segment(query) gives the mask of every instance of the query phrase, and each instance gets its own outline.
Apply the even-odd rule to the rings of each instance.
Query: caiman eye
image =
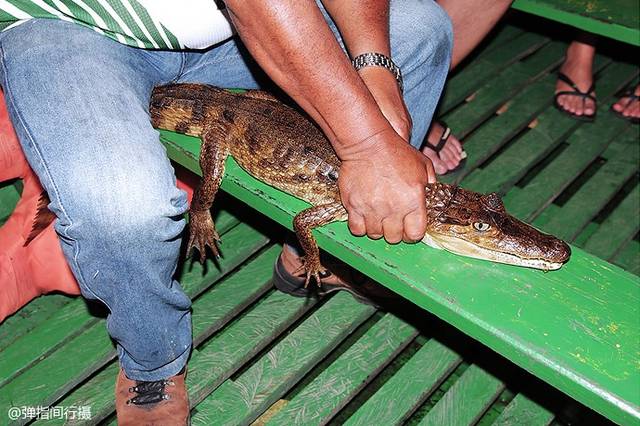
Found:
[[[474,228],[478,231],[482,232],[487,231],[490,227],[490,225],[486,223],[480,222],[474,222],[473,225]]]

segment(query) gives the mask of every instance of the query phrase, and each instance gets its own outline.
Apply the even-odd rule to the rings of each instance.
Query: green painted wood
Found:
[[[638,216],[638,212],[640,212],[640,186],[636,186],[607,218],[603,222],[585,243],[583,247],[585,250],[607,260],[612,258],[620,248],[633,238],[640,230],[640,225],[639,221],[630,219]]]
[[[420,426],[434,425],[441,426],[449,425],[453,426],[472,425],[478,420],[489,406],[498,396],[504,388],[504,384],[491,375],[475,365],[471,365],[447,392],[420,422]]]
[[[586,226],[573,241],[572,244],[573,244],[584,249],[584,245],[589,238],[596,232],[599,227],[599,224],[593,221],[586,225]]]
[[[15,206],[20,197],[20,192],[13,183],[0,183],[0,225],[4,223],[12,213]]]
[[[460,107],[445,115],[444,118],[457,136],[463,138],[480,123],[496,112],[506,101],[532,81],[546,73],[562,62],[566,48],[566,44],[554,41],[545,45],[525,61],[515,63],[498,74],[489,82],[474,93],[473,97]]]
[[[503,146],[531,123],[535,116],[550,104],[549,93],[552,93],[555,86],[555,76],[549,75],[528,86],[505,103],[501,108],[501,113],[490,118],[477,129],[464,139],[464,148],[468,155],[466,164],[463,170],[453,175],[442,176],[439,180],[448,183],[455,183],[460,181],[473,170],[485,162]]]
[[[47,406],[53,403],[79,383],[84,378],[115,356],[106,328],[103,323],[97,323],[69,341],[63,348],[51,354],[33,366],[26,372],[14,378],[7,384],[0,389],[0,412],[6,413],[11,406]],[[25,424],[26,420],[22,419],[14,424]]]
[[[266,423],[268,425],[306,425],[325,424],[359,392],[417,336],[418,332],[415,328],[391,314],[386,314],[338,358],[327,367]]]
[[[376,424],[385,425],[400,425],[404,423],[420,404],[424,402],[440,385],[445,379],[460,363],[463,359],[458,354],[436,340],[431,339],[390,379],[370,398],[345,422],[345,426],[367,426]]]
[[[189,370],[188,385],[192,406],[196,406],[251,359],[261,352],[292,325],[316,305],[315,299],[296,298],[278,291],[274,291],[258,301],[249,311],[218,334],[214,335],[208,342],[193,355],[189,363]]]
[[[564,139],[570,135],[581,125],[589,126],[578,121],[550,106],[536,118],[536,126],[530,129],[509,146],[485,168],[475,170],[462,180],[462,186],[480,192],[496,192],[505,193],[534,166],[545,157]],[[598,95],[601,101],[607,101],[630,80],[634,77],[637,71],[634,67],[628,64],[617,63],[606,69],[595,78],[598,86]]]
[[[95,320],[79,335],[65,341],[59,348],[43,357],[34,364],[0,388],[0,410],[9,408],[12,402],[21,401],[23,405],[47,405],[58,399],[97,369],[116,357],[116,352],[108,336],[103,322]],[[239,265],[249,256],[256,252],[268,242],[267,237],[245,224],[240,224],[223,235],[229,247],[234,247],[234,252],[218,260],[219,270],[212,262],[208,268],[209,274],[206,279],[201,277],[202,287],[207,287],[211,282],[221,278]],[[191,292],[200,292],[197,288],[187,286],[184,291],[191,296]],[[77,347],[87,344],[86,353]],[[48,377],[44,387],[42,377]],[[96,339],[88,345],[85,340]]]
[[[632,128],[614,140],[608,149],[616,152],[611,154],[608,162],[603,166],[574,194],[554,217],[544,225],[543,229],[548,232],[568,241],[572,241],[579,233],[615,195],[630,177],[637,173],[640,160],[640,152],[636,149],[638,141],[637,130]]]
[[[15,314],[5,319],[0,326],[0,353],[15,341],[48,320],[52,316],[75,298],[60,294],[51,294],[36,298],[23,307]]]
[[[554,420],[554,414],[530,399],[521,393],[513,399],[493,424],[493,426],[547,426]]]
[[[585,31],[601,35],[616,40],[628,43],[640,47],[639,9],[638,2],[634,0],[515,0],[512,7],[519,10],[569,25]]]
[[[228,380],[201,402],[192,418],[192,425],[232,425],[249,424],[277,400],[340,342],[375,312],[374,308],[356,302],[351,295],[343,292],[335,295],[267,353],[254,363],[241,376],[234,380]]]
[[[271,286],[270,282],[274,262],[281,250],[281,246],[272,246],[263,252],[253,260],[231,275],[225,278],[195,300],[193,306],[192,324],[194,339],[194,348],[228,323],[240,312],[265,293]],[[118,370],[118,362],[114,361],[93,377],[55,404],[65,406],[92,406],[92,419],[91,424],[96,424],[114,413],[115,407],[113,395],[113,387]],[[59,424],[63,422],[41,421],[34,424]],[[193,373],[190,362],[189,380],[191,383]],[[67,424],[74,424],[83,422],[67,422]]]
[[[637,240],[632,240],[623,248],[620,251],[613,259],[613,263],[622,267],[632,273],[640,276],[640,244]]]
[[[532,33],[524,33],[505,41],[502,37],[492,41],[478,58],[453,75],[447,82],[445,90],[439,104],[440,112],[447,112],[477,90],[489,79],[499,72],[548,43],[549,39],[540,35]]]
[[[574,249],[571,261],[559,271],[547,273],[460,257],[417,244],[388,245],[384,242],[352,237],[344,223],[335,223],[314,231],[322,248],[370,276],[387,287],[431,312],[577,400],[618,422],[627,422],[636,417],[640,418],[640,396],[636,384],[640,375],[633,342],[640,341],[640,321],[630,302],[640,300],[638,278],[579,249]],[[229,158],[222,189],[290,229],[293,215],[304,208],[306,204],[250,177]],[[171,157],[193,171],[198,171],[199,140],[162,131],[162,136]],[[589,358],[584,362],[576,356],[576,348],[590,348]],[[615,336],[607,331],[607,324],[615,324]],[[616,363],[611,362],[611,348],[615,348]],[[551,124],[545,124],[547,130],[553,131]],[[576,321],[585,327],[573,326]],[[599,318],[592,318],[597,310]]]
[[[519,218],[526,221],[531,221],[559,195],[606,149],[613,140],[618,138],[621,133],[629,124],[612,116],[599,118],[592,126],[583,126],[577,129],[566,141],[569,145],[549,164],[528,183],[524,189],[514,188],[504,197],[504,203],[510,213]]]

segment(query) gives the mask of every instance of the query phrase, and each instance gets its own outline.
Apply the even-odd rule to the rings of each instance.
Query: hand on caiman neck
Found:
[[[409,242],[419,241],[424,236],[426,225],[425,187],[428,182],[435,182],[435,172],[429,160],[408,144],[392,128],[382,131],[341,153],[342,164],[338,182],[341,198],[349,216],[348,223],[352,233],[359,236],[366,235],[374,239],[383,237],[390,243],[396,243],[402,240]]]

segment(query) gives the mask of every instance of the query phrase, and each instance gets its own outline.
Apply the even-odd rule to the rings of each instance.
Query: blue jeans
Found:
[[[149,51],[125,46],[82,26],[56,20],[31,20],[0,34],[0,83],[4,89],[10,114],[26,156],[51,198],[50,208],[57,216],[55,228],[59,235],[64,253],[86,298],[100,300],[108,307],[107,330],[116,343],[121,365],[129,378],[137,380],[157,380],[174,375],[186,364],[192,344],[190,301],[174,278],[188,205],[185,193],[177,188],[174,172],[156,131],[149,122],[148,104],[152,87],[172,82],[199,82],[224,87],[259,88],[265,79],[238,41],[233,39],[202,52]],[[432,1],[398,0],[391,12],[392,54],[404,73],[406,102],[414,123],[412,145],[419,146],[425,135],[447,74],[452,40],[451,25],[446,14]]]

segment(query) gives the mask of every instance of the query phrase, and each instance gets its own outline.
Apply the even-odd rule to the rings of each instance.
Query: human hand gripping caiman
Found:
[[[154,127],[200,137],[202,141],[200,162],[203,178],[194,195],[190,210],[190,231],[188,251],[198,248],[201,262],[205,259],[207,245],[218,256],[216,243],[220,240],[209,212],[223,177],[226,157],[230,154],[242,168],[257,179],[313,205],[294,216],[293,226],[305,253],[306,287],[313,276],[319,286],[321,269],[319,249],[311,231],[315,228],[336,221],[346,221],[347,213],[340,200],[338,175],[341,163],[331,145],[322,132],[298,111],[285,105],[266,92],[252,91],[236,94],[211,86],[195,84],[176,84],[154,88],[150,105],[150,114]],[[541,232],[509,215],[497,193],[485,195],[442,183],[433,183],[426,186],[427,228],[423,243],[461,255],[503,263],[545,270],[556,270],[570,258],[570,248],[565,242]]]

